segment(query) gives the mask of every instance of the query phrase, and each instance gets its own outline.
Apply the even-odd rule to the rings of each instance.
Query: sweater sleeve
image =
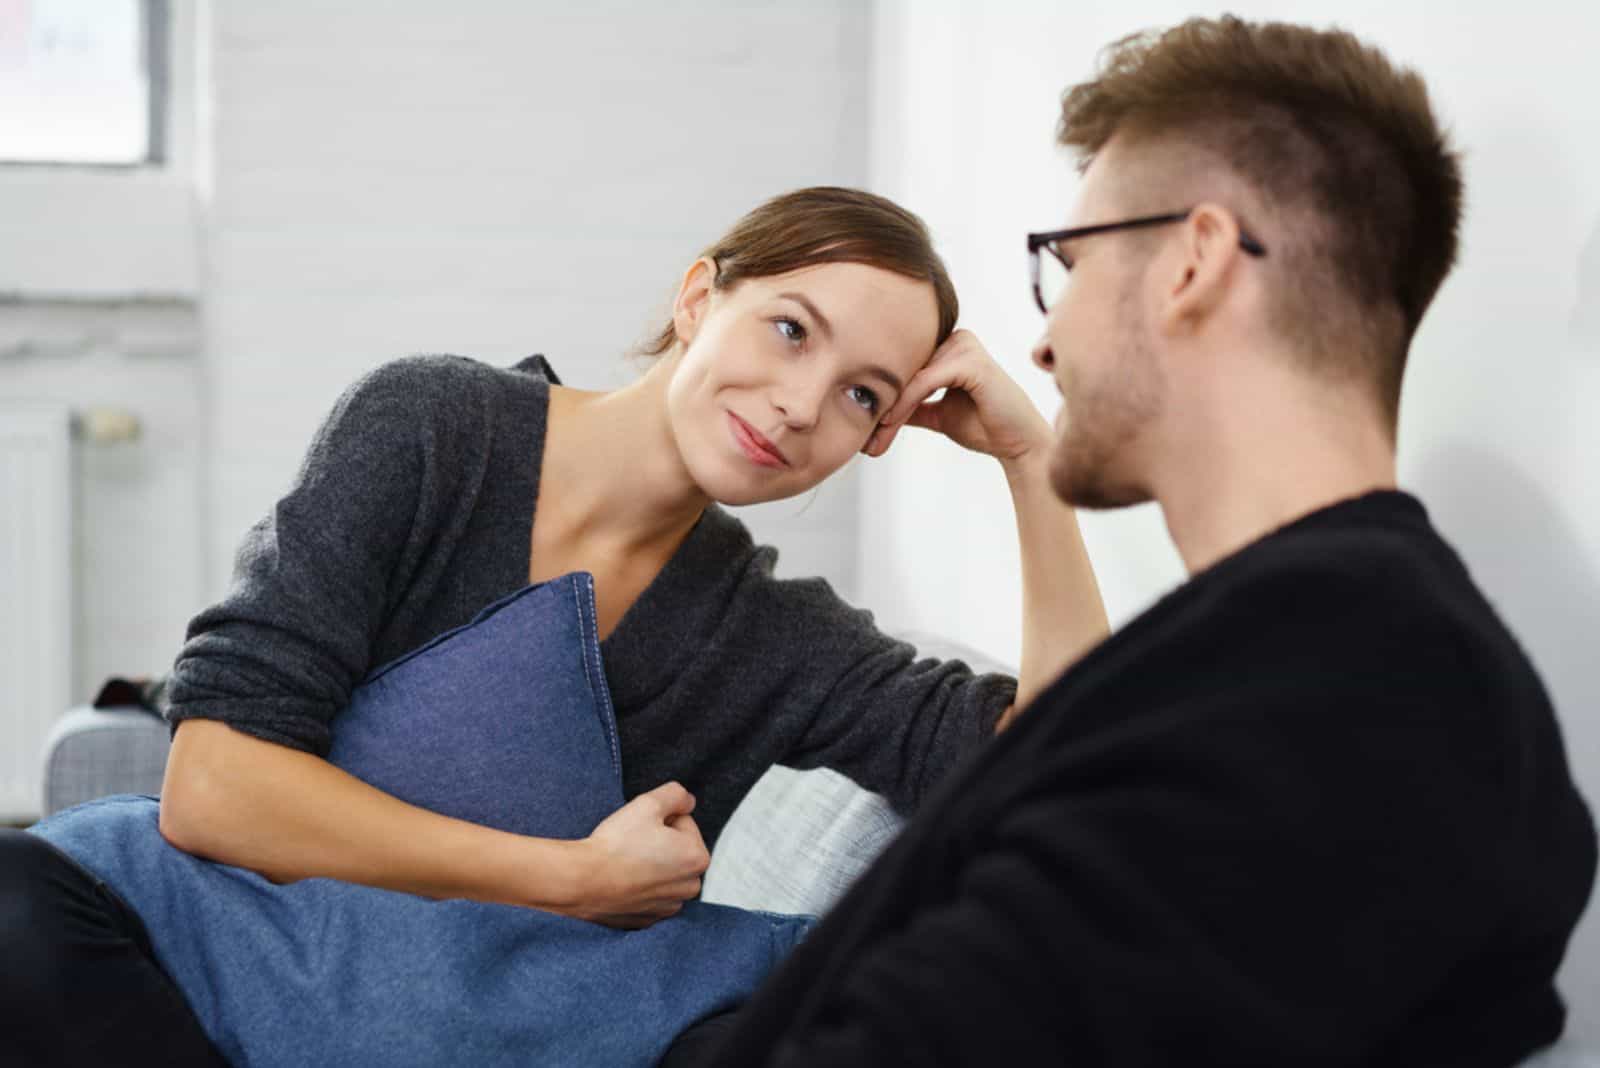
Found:
[[[423,357],[394,361],[371,372],[344,392],[316,433],[290,491],[245,536],[236,556],[232,585],[223,599],[193,618],[171,675],[166,713],[173,726],[190,718],[217,719],[253,736],[324,756],[329,748],[329,724],[369,669],[374,642],[427,535],[417,530],[424,482],[444,454],[444,427],[431,398],[438,394],[438,371],[447,358]]]
[[[962,660],[919,659],[913,645],[888,636],[875,626],[871,613],[845,604],[819,579],[813,585],[794,583],[790,594],[803,594],[803,603],[792,608],[791,617],[804,621],[809,633],[807,663],[831,683],[817,705],[796,753],[785,761],[799,768],[829,766],[885,797],[901,813],[913,812],[928,792],[957,762],[992,739],[997,721],[1016,696],[1016,679],[1000,673],[976,674]]]

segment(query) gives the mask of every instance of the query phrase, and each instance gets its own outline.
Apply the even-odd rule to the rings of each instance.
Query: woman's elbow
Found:
[[[226,744],[232,729],[216,721],[189,720],[178,725],[168,757],[162,786],[159,814],[159,830],[164,839],[176,848],[197,855],[208,855],[218,816],[225,812],[225,799],[218,795],[217,750]]]

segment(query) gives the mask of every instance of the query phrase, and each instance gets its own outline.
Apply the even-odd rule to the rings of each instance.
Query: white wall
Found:
[[[1401,482],[1419,494],[1540,667],[1557,705],[1580,784],[1591,801],[1600,801],[1600,666],[1590,651],[1600,626],[1600,424],[1588,414],[1600,403],[1600,116],[1600,76],[1589,46],[1600,37],[1600,11],[1543,0],[1509,6],[1477,1],[1449,6],[1362,1],[1257,2],[1229,4],[1240,15],[1344,25],[1422,71],[1464,149],[1469,202],[1461,265],[1441,292],[1414,345],[1401,425]],[[1026,355],[1042,324],[1027,289],[1023,233],[1062,225],[1076,176],[1052,142],[1059,92],[1090,73],[1096,49],[1126,32],[1225,10],[1216,4],[1141,0],[1095,7],[1025,0],[989,5],[976,0],[879,0],[874,17],[871,148],[873,187],[925,214],[951,261],[970,325],[1050,415],[1058,402]],[[861,594],[888,622],[955,634],[998,656],[1015,660],[1019,637],[1018,567],[1007,496],[993,463],[964,457],[939,441],[900,444],[862,475]],[[1148,508],[1084,518],[1085,532],[1114,623],[1123,623],[1184,576],[1156,512]],[[1575,1011],[1572,1032],[1600,1045],[1600,909],[1590,909],[1561,978]]]
[[[200,348],[195,116],[200,0],[168,0],[171,76],[164,126],[165,162],[137,168],[95,169],[0,165],[0,406],[11,400],[58,402],[79,410],[102,406],[121,409],[138,419],[144,431],[137,441],[109,445],[80,442],[75,454],[74,645],[69,684],[73,699],[81,701],[109,674],[159,671],[168,663],[200,598],[205,536],[198,523],[202,512],[203,396]],[[46,718],[60,710],[39,709]]]
[[[218,3],[212,35],[211,191],[206,281],[211,511],[205,522],[210,563],[205,589],[220,592],[239,537],[285,487],[316,423],[343,386],[376,363],[413,352],[456,352],[502,363],[542,351],[568,384],[591,388],[619,385],[638,372],[623,352],[658,325],[685,266],[741,214],[776,192],[819,182],[860,185],[865,181],[866,9],[850,0],[753,3],[719,0],[667,5],[611,0],[577,2],[365,0],[335,4],[303,1],[279,4]],[[853,580],[856,491],[850,477],[825,486],[814,499],[758,509],[752,523],[783,545],[787,569],[828,574],[847,589]]]

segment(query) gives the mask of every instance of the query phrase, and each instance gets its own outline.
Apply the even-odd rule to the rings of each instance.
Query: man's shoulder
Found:
[[[1232,704],[1324,703],[1338,709],[1354,702],[1372,706],[1405,698],[1426,702],[1513,692],[1542,703],[1544,699],[1532,666],[1451,548],[1426,525],[1419,529],[1308,530],[1263,540],[1184,585],[1112,636],[1064,678],[1056,696],[1066,700],[1093,694],[1125,701],[1135,691],[1144,707],[1191,707],[1208,694]]]

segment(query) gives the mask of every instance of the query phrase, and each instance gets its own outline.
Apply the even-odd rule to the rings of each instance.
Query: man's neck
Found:
[[[1165,450],[1172,459],[1154,487],[1171,536],[1190,574],[1195,574],[1280,527],[1331,504],[1375,490],[1396,487],[1395,453],[1391,438],[1370,403],[1343,392],[1314,389],[1285,393],[1281,383],[1263,384],[1256,399],[1236,390],[1215,418],[1194,420]]]

